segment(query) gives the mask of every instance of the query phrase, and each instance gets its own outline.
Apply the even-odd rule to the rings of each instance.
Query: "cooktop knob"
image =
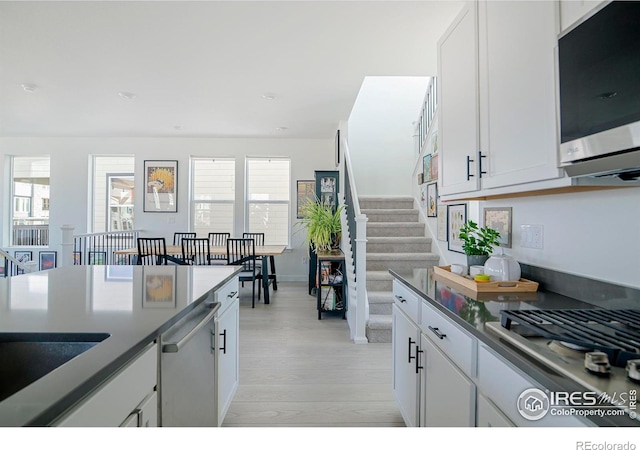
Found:
[[[602,376],[606,376],[610,374],[610,365],[607,354],[603,352],[598,351],[594,351],[585,353],[585,361],[584,363],[586,370],[594,374]]]
[[[627,375],[631,380],[638,382],[640,382],[640,359],[631,359],[633,360],[628,360],[627,363],[626,367]]]

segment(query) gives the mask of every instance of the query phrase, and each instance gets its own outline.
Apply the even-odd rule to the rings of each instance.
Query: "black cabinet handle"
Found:
[[[424,352],[421,350],[420,350],[419,346],[416,346],[416,361],[415,370],[416,374],[418,374],[420,369],[423,369],[423,366],[420,365],[420,354]]]
[[[466,171],[467,169],[466,178],[468,182],[472,176],[473,178],[474,176],[474,175],[470,173],[470,163],[474,162],[474,160],[469,156],[467,156]]]
[[[225,329],[220,335],[222,336],[223,340],[222,348],[219,349],[223,351],[223,354],[226,354],[226,340],[227,330]]]
[[[482,178],[482,175],[488,173],[485,171],[483,171],[482,166],[483,158],[486,158],[486,155],[483,155],[481,151],[479,151],[479,177]]]
[[[438,327],[435,328],[430,326],[428,326],[429,330],[430,330],[440,339],[444,339],[446,336],[446,334],[440,332]]]
[[[412,344],[416,344],[416,341],[413,341],[409,336],[408,343],[408,363],[411,363],[411,360],[415,358],[415,356],[411,356],[411,348]]]
[[[234,291],[230,293],[227,296],[227,298],[232,298],[236,295],[238,291]]]
[[[401,303],[405,303],[407,300],[400,296],[396,295],[393,296],[401,302]]]

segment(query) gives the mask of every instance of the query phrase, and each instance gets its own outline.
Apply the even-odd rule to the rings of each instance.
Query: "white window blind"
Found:
[[[192,158],[192,196],[193,230],[200,237],[207,237],[209,232],[228,232],[234,235],[235,176],[235,159],[229,158]]]
[[[246,168],[246,211],[247,219],[245,227],[249,232],[258,232],[265,233],[265,245],[289,245],[290,185],[290,160],[282,158],[248,158]]]

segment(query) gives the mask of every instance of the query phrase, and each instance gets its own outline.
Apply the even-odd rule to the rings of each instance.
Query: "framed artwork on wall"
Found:
[[[177,184],[178,164],[178,160],[144,160],[144,212],[177,212]]]
[[[426,207],[427,205],[427,185],[421,185],[420,190],[420,206],[422,207]]]
[[[39,251],[39,270],[47,270],[55,268],[57,265],[57,251]]]
[[[432,180],[430,178],[431,170],[431,162],[432,156],[433,155],[429,154],[423,157],[423,182],[426,183]]]
[[[88,252],[89,258],[88,264],[91,265],[102,265],[106,264],[106,252],[104,251],[90,251]]]
[[[467,221],[467,207],[466,203],[458,204],[448,205],[447,210],[447,221],[448,225],[447,229],[448,243],[448,250],[460,253],[464,253],[462,246],[462,242],[459,237],[460,229]]]
[[[315,201],[315,180],[297,180],[297,219],[303,218],[303,209],[305,204],[309,201]]]
[[[437,240],[442,241],[447,241],[447,205],[437,205]]]
[[[498,240],[500,247],[511,248],[512,244],[512,207],[497,207],[495,208],[483,208],[484,222],[484,226],[499,232],[500,236]]]
[[[73,254],[73,265],[82,265],[82,252],[80,251],[74,251]]]
[[[19,262],[24,264],[30,262],[32,259],[32,251],[14,251],[14,256]],[[16,267],[15,273],[19,274],[23,274],[24,273],[23,269]]]
[[[426,197],[427,217],[437,217],[437,198],[438,200],[437,191],[437,183],[431,183],[426,186],[427,190]]]
[[[340,130],[337,130],[335,138],[335,165],[337,168],[340,164],[341,155],[340,140]]]
[[[438,179],[438,154],[434,154],[431,159],[430,166],[430,180],[433,181],[437,181]]]

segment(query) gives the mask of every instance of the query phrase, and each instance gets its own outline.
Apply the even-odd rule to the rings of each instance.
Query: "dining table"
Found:
[[[272,280],[274,292],[277,290],[277,282],[275,268],[275,262],[274,257],[283,254],[286,248],[286,245],[263,245],[259,246],[255,246],[255,253],[257,257],[261,257],[262,262],[261,266],[262,284],[264,295],[264,304],[270,304],[269,284]],[[181,257],[183,248],[179,245],[167,245],[166,248],[167,255],[174,255]],[[210,255],[227,255],[227,250],[226,246],[210,246]],[[138,248],[126,248],[128,249],[117,250],[113,253],[116,255],[133,256],[138,254]]]

